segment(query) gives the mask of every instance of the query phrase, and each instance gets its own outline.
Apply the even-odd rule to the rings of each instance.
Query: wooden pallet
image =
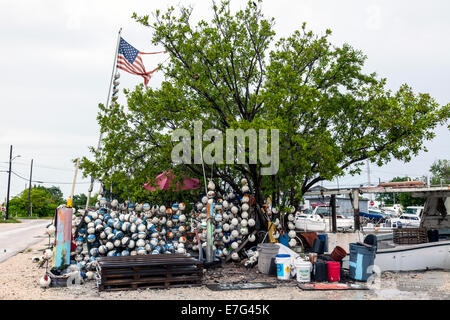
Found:
[[[395,229],[393,233],[393,242],[396,244],[417,244],[424,243],[428,242],[428,238],[426,229],[424,228],[403,228],[401,229]]]
[[[159,254],[157,255],[129,256],[109,257],[102,257],[98,259],[97,270],[99,278],[98,283],[99,291],[135,290],[142,288],[165,288],[165,289],[177,287],[200,286],[202,283],[203,270],[202,263],[198,260],[194,258],[179,254]]]

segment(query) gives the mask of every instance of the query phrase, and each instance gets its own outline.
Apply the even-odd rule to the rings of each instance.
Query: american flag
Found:
[[[151,74],[158,70],[158,67],[151,71],[147,72],[145,69],[141,56],[143,54],[152,54],[165,53],[166,51],[147,53],[141,52],[132,46],[121,37],[119,45],[117,61],[117,68],[121,69],[128,72],[132,74],[143,76],[145,85],[146,87],[151,77]]]

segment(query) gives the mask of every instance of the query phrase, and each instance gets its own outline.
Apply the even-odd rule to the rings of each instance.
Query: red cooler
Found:
[[[332,261],[327,261],[328,277],[328,281],[331,282],[335,282],[340,281],[340,262]]]

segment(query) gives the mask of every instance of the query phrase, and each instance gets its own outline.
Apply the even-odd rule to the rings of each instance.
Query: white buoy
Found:
[[[95,275],[96,274],[92,271],[88,271],[86,274],[87,280],[91,280],[94,279]]]
[[[289,245],[291,247],[293,247],[297,245],[297,243],[296,239],[292,238],[291,240],[290,238]]]
[[[49,259],[52,258],[53,254],[52,250],[51,249],[47,249],[45,250],[43,256],[44,254],[45,259]]]
[[[49,275],[44,275],[40,280],[40,285],[42,288],[46,288],[50,286],[51,280],[48,276]]]
[[[222,205],[224,209],[228,209],[229,207],[229,202],[226,200],[225,199],[222,203]]]

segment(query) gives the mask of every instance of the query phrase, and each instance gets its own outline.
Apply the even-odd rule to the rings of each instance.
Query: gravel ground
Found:
[[[39,285],[39,280],[45,273],[45,268],[39,268],[37,264],[32,262],[32,257],[40,255],[47,247],[48,239],[42,237],[42,241],[1,263],[0,264],[0,299],[6,300],[31,299],[45,300],[50,299],[103,299],[160,300],[179,299],[206,300],[210,299],[249,300],[276,300],[331,299],[336,300],[359,299],[369,300],[384,299],[421,299],[425,300],[434,299],[450,299],[450,271],[431,271],[415,273],[383,273],[380,281],[370,290],[334,291],[304,291],[298,288],[295,280],[287,281],[280,281],[275,278],[260,274],[256,268],[248,269],[233,263],[227,264],[222,268],[205,271],[204,284],[241,282],[268,282],[276,285],[277,288],[252,290],[212,291],[205,286],[189,288],[175,288],[166,290],[154,289],[112,292],[98,292],[95,281],[89,281],[84,284],[66,288],[52,288],[42,289]]]

